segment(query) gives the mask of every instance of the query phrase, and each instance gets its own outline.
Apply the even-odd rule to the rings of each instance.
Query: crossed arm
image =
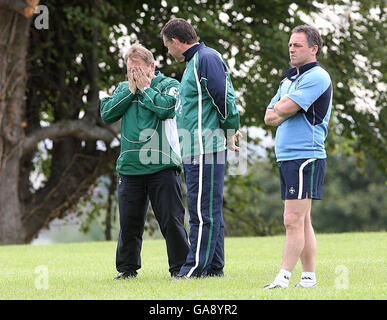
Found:
[[[289,118],[295,115],[301,108],[292,100],[287,97],[284,97],[274,104],[273,108],[267,108],[264,119],[265,124],[271,126],[279,126],[283,122]]]

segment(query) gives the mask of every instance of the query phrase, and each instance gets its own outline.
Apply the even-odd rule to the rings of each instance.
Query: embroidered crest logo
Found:
[[[178,97],[178,89],[175,87],[171,87],[168,93],[168,95],[173,97],[176,98]]]
[[[290,187],[289,192],[290,194],[294,194],[296,191],[294,187]]]
[[[287,87],[291,85],[292,83],[292,81],[288,79],[287,79],[283,82],[283,86],[287,86]]]

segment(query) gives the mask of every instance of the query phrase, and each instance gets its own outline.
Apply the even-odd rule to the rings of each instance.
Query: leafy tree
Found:
[[[283,210],[283,206],[280,197],[278,176],[273,172],[271,163],[266,160],[261,159],[251,164],[246,175],[242,176],[228,176],[224,188],[224,206],[223,210],[226,236],[262,236],[279,234],[283,231],[281,214]]]
[[[246,0],[218,1],[158,0],[149,4],[143,1],[62,0],[40,1],[49,8],[49,30],[35,28],[30,18],[20,15],[32,10],[25,0],[0,0],[0,147],[0,244],[29,242],[53,219],[64,216],[85,195],[98,177],[114,170],[114,163],[119,153],[117,138],[119,125],[107,127],[99,118],[99,91],[111,93],[117,83],[125,79],[125,68],[120,50],[122,46],[121,40],[124,36],[132,42],[137,40],[153,51],[162,72],[180,79],[185,65],[175,63],[168,57],[159,35],[162,26],[174,16],[190,19],[202,41],[218,50],[229,62],[241,109],[243,126],[262,126],[265,107],[275,91],[284,70],[288,68],[287,42],[291,28],[314,14],[320,15],[327,6],[343,7],[347,1],[327,1],[323,4],[310,0],[250,1]],[[342,148],[338,137],[346,138],[344,146],[357,153],[373,153],[383,171],[387,168],[385,157],[386,143],[385,91],[381,90],[380,83],[385,75],[385,10],[381,1],[350,1],[353,18],[344,14],[347,24],[339,23],[325,34],[325,55],[321,61],[331,74],[334,82],[334,104],[341,106],[335,111],[329,143],[331,149]],[[368,100],[356,97],[358,89],[367,92],[376,103],[376,112],[370,113],[357,108]],[[43,168],[43,185],[36,189],[31,180],[37,169],[36,162]],[[362,64],[358,63],[361,57],[369,58]]]
[[[328,157],[323,196],[323,201],[313,200],[312,219],[315,230],[320,233],[333,232],[374,231],[387,231],[387,199],[385,195],[387,183],[387,174],[377,170],[377,162],[368,156],[361,165],[358,158],[354,155],[345,157],[342,152]],[[280,195],[280,184],[277,169],[271,171],[272,165],[265,159],[261,159],[250,165],[248,174],[241,179],[237,176],[229,177],[225,189],[226,204],[224,210],[227,234],[231,236],[257,236],[278,234],[283,232],[283,205]]]
[[[359,161],[355,156],[349,157],[337,155],[327,159],[326,183],[324,187],[324,201],[315,201],[313,210],[315,214],[312,213],[315,227],[318,232],[339,232],[362,231],[387,231],[387,199],[385,195],[387,183],[387,174],[380,172],[377,168],[377,162],[368,156],[360,166]]]

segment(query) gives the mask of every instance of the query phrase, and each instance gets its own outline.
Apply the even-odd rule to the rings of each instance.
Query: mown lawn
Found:
[[[225,277],[215,278],[183,280],[174,280],[169,277],[165,244],[163,240],[147,240],[143,242],[142,259],[143,266],[136,279],[124,281],[112,281],[116,274],[115,265],[115,242],[98,242],[31,246],[33,245],[0,246],[0,299],[82,299],[173,300],[198,299],[215,300],[219,299],[234,300],[299,299],[387,299],[387,232],[371,233],[318,234],[317,273],[318,289],[300,290],[295,289],[264,291],[262,287],[272,281],[280,267],[284,240],[284,236],[248,238],[226,238],[226,258]],[[291,279],[291,288],[300,280],[301,267],[298,263]]]

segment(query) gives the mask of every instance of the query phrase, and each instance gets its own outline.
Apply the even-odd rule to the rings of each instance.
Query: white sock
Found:
[[[279,284],[283,287],[288,287],[292,272],[291,274],[291,272],[284,269],[281,269],[277,275],[273,283],[278,284]]]
[[[301,280],[300,283],[305,286],[312,285],[316,283],[316,276],[315,272],[302,272],[301,276]]]

